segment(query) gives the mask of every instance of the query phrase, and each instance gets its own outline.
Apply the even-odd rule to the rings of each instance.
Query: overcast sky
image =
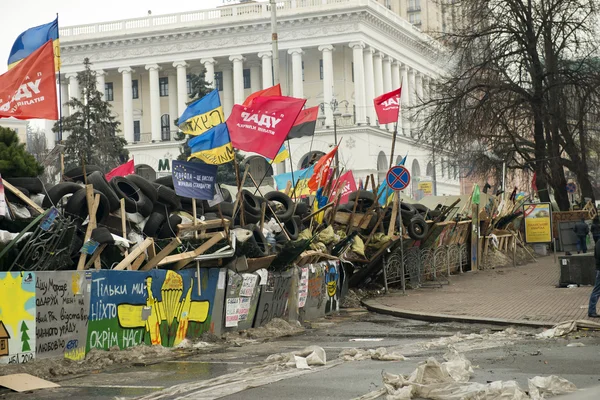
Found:
[[[211,8],[227,3],[235,2],[230,0],[182,0],[176,1],[154,0],[102,0],[98,2],[87,0],[19,0],[13,1],[1,0],[0,10],[0,55],[0,73],[4,73],[7,69],[7,62],[11,48],[17,36],[28,28],[50,22],[59,14],[59,27],[93,23],[146,16],[151,9],[153,15],[173,13]]]

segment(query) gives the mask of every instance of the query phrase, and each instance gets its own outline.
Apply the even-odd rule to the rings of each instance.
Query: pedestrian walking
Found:
[[[600,238],[600,219],[597,215],[592,221],[591,230],[591,235],[592,233],[594,243],[597,243]]]
[[[574,225],[573,230],[577,238],[577,250],[578,254],[587,252],[587,246],[586,242],[589,231],[589,227],[586,223],[584,218],[580,218],[582,219]]]
[[[595,245],[594,255],[595,259],[596,271],[595,285],[590,296],[589,304],[588,309],[588,317],[595,318],[600,318],[600,317],[597,313],[596,308],[600,294],[600,239]]]

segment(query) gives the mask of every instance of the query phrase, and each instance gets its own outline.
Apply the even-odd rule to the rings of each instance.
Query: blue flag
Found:
[[[49,23],[31,28],[20,34],[15,41],[9,54],[8,63],[8,69],[12,68],[25,58],[47,43],[49,40],[53,41],[53,45],[55,60],[55,68],[57,72],[60,68],[60,47],[59,40],[58,17],[55,20]]]
[[[215,89],[205,96],[195,101],[189,105],[180,117],[178,121],[179,127],[185,134],[196,135],[200,135],[225,122],[223,111],[220,101],[218,91]]]
[[[193,162],[172,161],[172,171],[174,187],[176,194],[183,197],[205,200],[212,200],[214,197],[214,188],[216,180],[217,168],[215,165],[211,165]]]

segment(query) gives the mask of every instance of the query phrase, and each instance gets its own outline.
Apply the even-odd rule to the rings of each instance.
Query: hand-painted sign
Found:
[[[523,206],[525,229],[525,243],[547,243],[552,242],[552,227],[551,223],[552,219],[551,203],[528,203]]]
[[[386,183],[391,189],[396,191],[400,191],[406,188],[410,183],[411,178],[408,169],[403,166],[402,165],[391,167],[386,176]]]

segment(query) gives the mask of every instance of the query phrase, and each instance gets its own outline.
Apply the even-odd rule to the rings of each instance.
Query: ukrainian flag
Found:
[[[271,164],[275,163],[276,164],[284,161],[290,157],[289,151],[288,150],[285,145],[282,145],[282,146],[279,151],[275,158],[273,159],[266,158],[269,163]]]
[[[195,101],[187,107],[179,119],[179,127],[185,134],[194,135],[200,135],[225,122],[223,111],[218,92],[216,89],[205,96]]]
[[[53,22],[35,27],[29,29],[19,35],[14,43],[8,59],[8,69],[11,69],[21,61],[50,40],[54,42],[53,43],[55,62],[55,67],[56,71],[60,71],[60,49],[59,40],[58,17]]]
[[[197,158],[208,164],[218,165],[233,161],[234,159],[234,153],[226,123],[223,123],[209,130],[209,131],[202,135],[192,138],[188,143],[191,149],[192,153],[189,159],[193,158]]]

